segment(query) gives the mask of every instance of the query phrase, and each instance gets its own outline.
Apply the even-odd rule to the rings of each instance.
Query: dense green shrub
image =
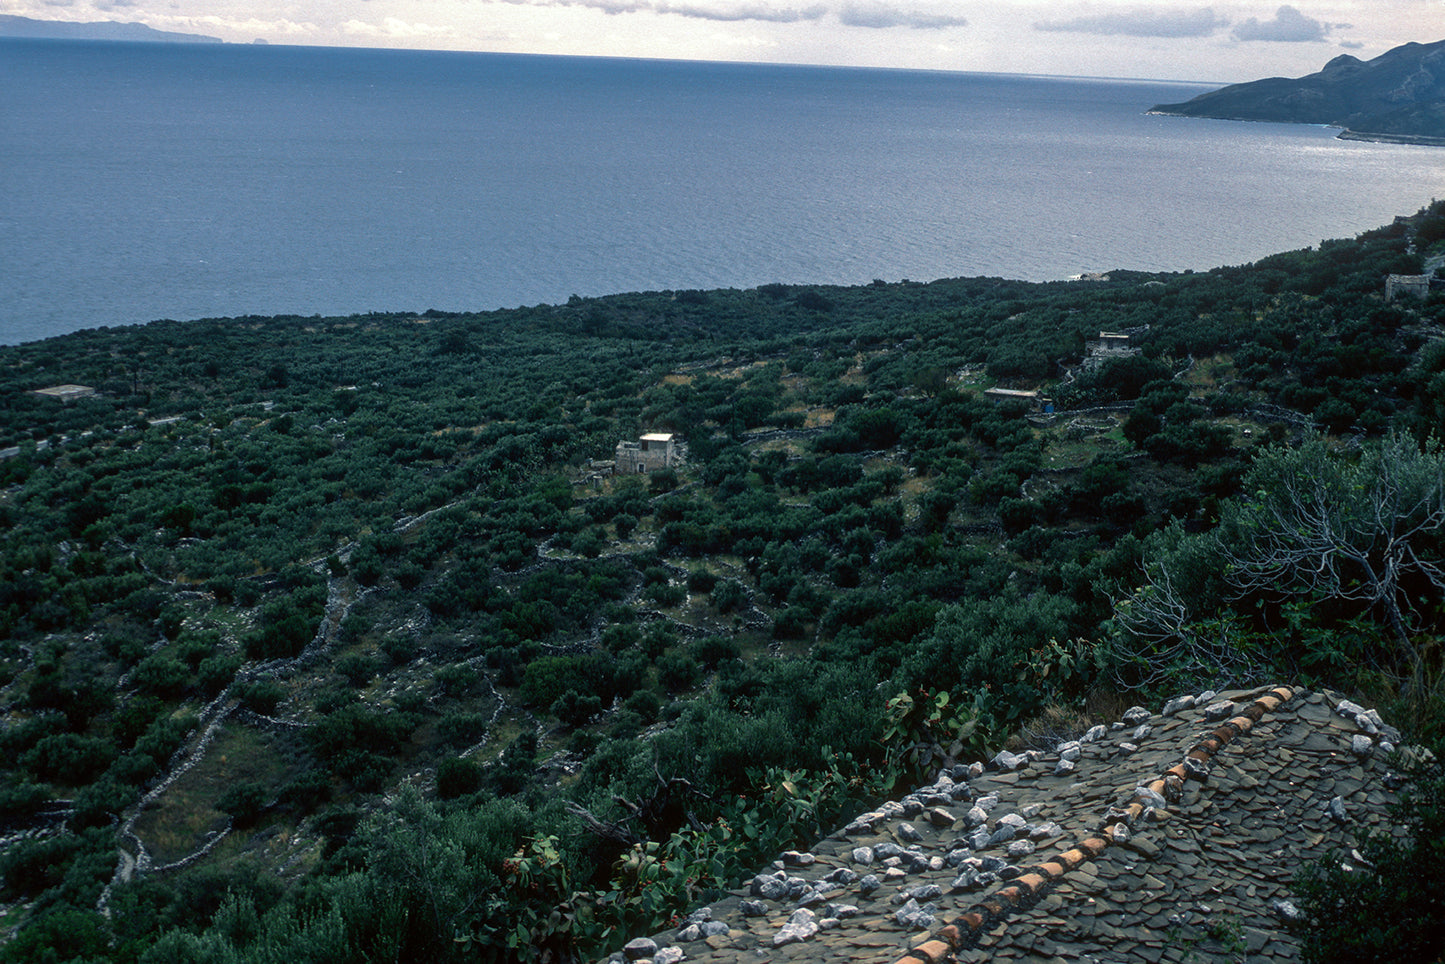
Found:
[[[1309,867],[1293,881],[1305,919],[1296,927],[1302,938],[1302,958],[1311,964],[1364,964],[1387,959],[1422,964],[1437,961],[1445,950],[1445,932],[1439,924],[1445,919],[1445,766],[1439,756],[1420,756],[1418,747],[1410,749],[1415,759],[1407,768],[1411,784],[1394,810],[1400,835],[1379,831],[1371,832],[1359,848],[1363,861],[1336,853]]]

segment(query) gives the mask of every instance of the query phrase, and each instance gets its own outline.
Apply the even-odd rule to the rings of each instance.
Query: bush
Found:
[[[361,688],[376,674],[376,660],[368,654],[352,653],[344,656],[335,663],[336,672],[344,678],[354,687]]]
[[[408,636],[397,634],[387,636],[379,643],[379,649],[389,662],[391,666],[398,666],[408,663],[416,656],[417,646],[415,640]]]
[[[639,525],[639,520],[636,516],[629,513],[622,513],[613,518],[612,522],[618,538],[625,541]]]
[[[647,584],[643,592],[643,596],[660,607],[666,608],[680,605],[686,600],[687,590],[681,586],[677,586],[664,582]]]
[[[437,723],[437,733],[440,739],[449,745],[458,746],[471,745],[486,735],[490,719],[487,714],[474,712],[452,712],[444,715]]]
[[[718,575],[707,568],[698,568],[690,571],[687,578],[687,586],[692,591],[702,593],[710,593],[718,582]]]
[[[693,655],[709,670],[716,668],[719,663],[740,658],[741,648],[739,643],[731,638],[713,635],[703,638],[693,645]]]
[[[698,682],[702,675],[702,668],[698,662],[686,653],[675,651],[666,654],[658,662],[659,680],[668,691],[676,693],[690,688]]]
[[[1400,839],[1373,832],[1359,848],[1366,861],[1353,861],[1349,870],[1338,853],[1308,867],[1293,883],[1305,918],[1297,928],[1302,936],[1302,959],[1310,964],[1357,964],[1386,960],[1424,964],[1439,961],[1445,945],[1445,867],[1445,764],[1438,755],[1407,768],[1412,784],[1395,808],[1394,815],[1407,834]]]
[[[773,630],[773,636],[778,639],[801,639],[806,635],[807,613],[796,606],[789,606],[777,614],[774,621]]]
[[[440,763],[437,770],[437,795],[443,799],[451,799],[477,792],[481,788],[482,778],[481,768],[472,760],[460,758],[448,758]]]
[[[0,786],[0,819],[24,817],[39,809],[51,796],[43,786],[27,782],[22,782],[14,785]]]
[[[65,733],[48,736],[39,740],[33,748],[21,757],[22,766],[42,779],[55,781],[74,786],[81,786],[97,776],[109,766],[117,755],[115,746],[107,739]]]
[[[267,716],[273,715],[277,707],[286,695],[285,690],[274,680],[267,679],[253,682],[242,689],[240,695],[241,704],[256,713]]]
[[[266,790],[260,783],[244,782],[232,786],[225,791],[216,805],[218,810],[231,816],[237,827],[244,828],[252,826],[258,818],[265,802]]]
[[[7,964],[33,964],[52,961],[100,961],[109,958],[112,949],[99,915],[70,907],[65,907],[45,914],[27,925],[24,930],[0,948],[0,962]]]
[[[146,657],[138,664],[132,675],[132,682],[141,690],[163,699],[174,699],[180,696],[190,682],[191,673],[188,667],[170,652],[164,650]]]
[[[196,683],[206,697],[213,697],[218,694],[230,684],[242,662],[239,656],[231,655],[218,655],[208,657],[202,660],[196,672]]]
[[[569,690],[556,700],[550,707],[550,712],[568,727],[576,728],[584,725],[602,710],[602,699],[594,694],[581,694],[574,690]]]
[[[572,541],[571,547],[573,552],[590,559],[594,559],[600,556],[605,547],[605,542],[596,529],[592,528],[587,528],[578,533]]]
[[[728,579],[720,582],[714,587],[710,594],[713,604],[719,612],[724,614],[743,609],[748,605],[749,599],[747,589],[735,580]]]
[[[525,668],[520,689],[523,702],[538,708],[549,708],[566,693],[575,689],[579,682],[594,675],[588,672],[596,660],[580,656],[545,656],[535,660]]]

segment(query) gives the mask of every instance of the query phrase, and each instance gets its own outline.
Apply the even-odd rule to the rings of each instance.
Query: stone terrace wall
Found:
[[[1368,828],[1389,828],[1386,813],[1397,783],[1384,760],[1400,736],[1377,716],[1336,696],[1281,687],[1173,699],[1157,715],[1137,706],[1112,726],[1100,726],[1049,753],[1001,754],[988,766],[959,767],[911,795],[863,816],[807,853],[788,853],[745,888],[696,912],[677,930],[633,941],[611,961],[696,962],[832,961],[907,964],[994,960],[1147,962],[1230,959],[1255,964],[1298,960],[1298,945],[1283,925],[1295,913],[1289,883],[1305,862],[1354,847]]]

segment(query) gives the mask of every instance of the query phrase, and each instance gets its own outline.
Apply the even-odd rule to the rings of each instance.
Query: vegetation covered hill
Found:
[[[1179,104],[1157,105],[1153,111],[1184,116],[1313,124],[1335,126],[1357,136],[1445,143],[1445,40],[1427,44],[1407,43],[1366,62],[1345,54],[1330,60],[1321,71],[1298,79],[1272,78],[1232,85]]]
[[[3,13],[0,17],[0,37],[22,39],[102,40],[183,43],[221,43],[219,38],[203,35],[158,30],[137,22],[102,21],[83,23],[79,22],[40,20]]]
[[[1384,276],[1414,272],[1445,236],[1445,204],[1384,229],[1216,271],[1039,285],[999,280],[639,293],[496,313],[208,320],[86,332],[0,350],[0,681],[1,961],[558,960],[603,953],[624,933],[640,933],[942,763],[1068,734],[1141,691],[1286,677],[1397,703],[1426,735],[1440,727],[1442,455],[1429,440],[1445,416],[1445,300],[1383,302]],[[647,476],[595,477],[618,441],[661,430],[687,439],[687,465]],[[1099,354],[1099,331],[1126,332],[1141,354]],[[992,387],[1041,391],[1056,411],[992,396]],[[33,391],[66,383],[99,390],[66,404]]]

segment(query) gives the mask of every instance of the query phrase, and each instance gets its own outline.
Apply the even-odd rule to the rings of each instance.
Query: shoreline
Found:
[[[1335,138],[1354,141],[1436,147],[1445,147],[1445,136],[1414,134],[1371,133],[1341,128]],[[1274,120],[1206,114],[1198,114],[1161,110],[1156,107],[1146,111],[1146,115],[1218,120],[1243,123],[1270,123],[1304,125],[1330,128],[1338,126],[1307,121]]]
[[[1344,140],[1432,147],[1445,147],[1445,137],[1426,135],[1396,134],[1360,132],[1347,129],[1342,129],[1336,138]]]

